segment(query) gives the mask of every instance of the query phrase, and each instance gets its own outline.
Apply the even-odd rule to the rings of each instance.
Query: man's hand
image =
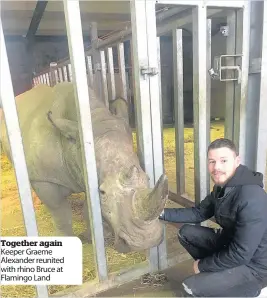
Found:
[[[194,273],[197,274],[201,272],[199,270],[198,267],[199,260],[195,260],[197,261],[194,261],[193,265]]]

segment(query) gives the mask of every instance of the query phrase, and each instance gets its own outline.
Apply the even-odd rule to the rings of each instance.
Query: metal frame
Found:
[[[182,12],[184,17],[169,23],[163,23],[156,29],[155,0],[132,0],[131,5],[132,27],[102,42],[97,42],[97,34],[93,36],[94,46],[94,54],[100,53],[102,68],[102,89],[107,84],[106,75],[105,52],[98,50],[108,46],[108,58],[111,94],[111,99],[115,99],[115,86],[113,60],[111,44],[123,40],[132,33],[132,38],[134,69],[134,85],[137,114],[138,143],[141,153],[141,164],[151,179],[149,186],[153,187],[156,181],[164,171],[163,160],[163,149],[161,113],[162,106],[160,94],[160,49],[159,40],[156,36],[172,30],[174,38],[174,79],[177,83],[175,93],[176,135],[177,157],[177,184],[181,198],[187,204],[184,193],[183,160],[183,88],[182,29],[176,29],[193,20],[194,100],[195,168],[195,190],[196,204],[205,198],[209,190],[209,179],[205,157],[210,138],[210,77],[207,77],[207,71],[211,66],[211,21],[206,18],[222,11],[222,7],[241,8],[236,12],[231,13],[228,17],[230,24],[234,29],[227,45],[227,54],[234,55],[242,53],[242,74],[240,86],[232,82],[227,82],[227,95],[226,108],[227,114],[225,135],[237,142],[241,157],[241,162],[246,160],[247,152],[246,138],[247,134],[248,113],[246,109],[248,98],[247,90],[248,84],[249,52],[250,4],[245,1],[214,1],[186,0],[182,1],[158,0],[158,4],[172,4],[193,6],[193,18],[187,9],[176,7],[176,11]],[[106,282],[104,286],[109,287],[104,244],[97,180],[94,148],[92,140],[91,119],[88,115],[90,109],[86,78],[85,59],[82,40],[79,1],[70,1],[64,0],[64,7],[72,65],[67,66],[69,80],[77,82],[76,97],[76,102],[80,116],[79,132],[82,137],[83,150],[86,167],[87,194],[94,200],[94,205],[87,196],[89,208],[93,221],[91,228],[93,232],[95,253],[99,281]],[[265,5],[264,12],[264,27],[262,53],[261,96],[259,112],[259,123],[257,143],[257,169],[265,173],[267,153],[267,127],[264,121],[267,107],[264,97],[267,91],[266,79],[267,51],[267,9]],[[125,272],[117,276],[117,280],[127,281],[130,277],[137,276],[143,273],[165,269],[170,263],[167,257],[165,240],[159,247],[150,249],[149,267],[143,264],[133,271]],[[122,42],[118,46],[120,70],[125,70]],[[34,85],[47,80],[47,76],[42,73],[34,78]],[[143,69],[153,68],[158,71],[144,75],[139,71]],[[93,74],[88,64],[89,81],[93,86]],[[93,168],[95,175],[90,175],[90,180],[87,171],[90,164],[90,174]],[[125,94],[126,80],[122,79],[123,92]],[[207,7],[220,7],[220,9],[211,9],[207,12]],[[107,87],[104,88],[105,100],[107,100]],[[240,117],[240,122],[234,121],[234,117]],[[87,64],[91,57],[87,55]],[[243,38],[237,38],[241,33]],[[70,18],[76,22],[69,22]],[[96,75],[99,70],[95,69]]]
[[[71,63],[73,67],[73,78],[75,89],[75,101],[80,121],[79,122],[79,130],[82,147],[82,155],[84,167],[84,173],[88,206],[88,210],[91,218],[90,223],[94,250],[94,254],[97,270],[97,274],[99,281],[105,280],[108,278],[106,257],[105,253],[103,228],[98,186],[97,170],[96,166],[94,142],[92,128],[90,107],[89,100],[89,95],[87,82],[85,62],[85,56],[83,48],[83,41],[81,19],[80,14],[79,1],[77,0],[70,1],[64,0],[64,12],[65,16]],[[87,174],[90,168],[90,176]]]
[[[207,100],[206,102],[207,94],[207,7],[203,5],[200,5],[193,9],[192,15],[193,21],[193,97],[194,119],[194,164],[195,186],[195,202],[198,203],[206,197],[208,188],[207,182],[208,180],[207,162],[205,157],[207,153],[207,125],[210,120],[209,118],[207,122]]]
[[[113,51],[112,47],[108,47],[107,52],[108,63],[108,67],[110,83],[109,87],[110,91],[110,96],[111,100],[115,100],[116,96],[116,92],[115,79],[114,70],[113,55]]]
[[[174,29],[172,33],[173,39],[173,63],[174,93],[174,102],[175,124],[175,133],[176,155],[176,180],[177,188],[176,186],[177,195],[185,194],[185,171],[184,148],[184,108],[183,103],[184,99],[183,92],[183,41],[182,37],[183,29]]]
[[[264,174],[264,178],[266,177],[265,173],[266,173],[267,148],[267,125],[266,121],[267,109],[267,103],[266,99],[267,89],[267,6],[266,2],[264,3],[263,22],[262,48],[261,71],[261,80],[260,93],[259,112],[257,144],[256,168],[256,170]],[[266,189],[266,184],[265,187]]]
[[[20,200],[27,236],[32,236],[30,237],[38,236],[38,232],[34,209],[31,190],[25,156],[19,122],[16,106],[11,76],[6,48],[4,38],[2,23],[1,18],[0,21],[0,63],[0,95],[2,103],[3,112],[4,112],[6,126],[14,168],[15,171]],[[43,298],[48,297],[48,292],[46,286],[36,286],[38,297]]]
[[[108,91],[107,80],[106,62],[105,59],[105,53],[104,51],[100,51],[100,56],[101,70],[101,74],[102,90],[104,102],[107,107],[109,107]]]

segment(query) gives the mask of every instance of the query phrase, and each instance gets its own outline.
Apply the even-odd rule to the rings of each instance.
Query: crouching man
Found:
[[[227,139],[217,139],[208,146],[208,167],[211,177],[215,184],[213,190],[198,206],[191,208],[165,208],[159,218],[168,222],[183,223],[200,223],[214,216],[221,229],[214,229],[197,225],[184,224],[179,231],[178,237],[181,244],[195,260],[193,264],[195,275],[188,277],[183,283],[184,290],[190,295],[196,297],[255,297],[259,295],[267,275],[267,195],[263,188],[263,175],[257,172],[253,172],[240,163],[240,158],[233,142]]]

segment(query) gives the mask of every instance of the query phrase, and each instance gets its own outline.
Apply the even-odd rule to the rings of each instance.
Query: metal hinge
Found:
[[[154,67],[148,67],[142,66],[140,69],[141,75],[146,76],[148,75],[151,76],[157,75],[159,73],[158,68]]]
[[[214,61],[214,66],[208,71],[212,79],[216,80],[225,81],[237,81],[240,85],[241,81],[241,69],[240,65],[223,65],[222,63],[222,59],[231,58],[235,59],[236,58],[241,58],[242,60],[242,54],[236,54],[234,55],[225,55],[215,56]],[[230,71],[230,76],[229,74]]]

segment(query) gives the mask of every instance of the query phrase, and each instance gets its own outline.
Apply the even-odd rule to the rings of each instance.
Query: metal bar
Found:
[[[92,60],[92,56],[88,56],[86,57],[87,59],[87,66],[88,70],[89,84],[89,85],[92,89],[94,85],[94,77],[93,73]]]
[[[183,90],[183,50],[182,29],[174,29],[172,34],[173,38],[173,70],[174,102],[175,125],[176,159],[176,182],[177,186],[176,189],[178,195],[182,195],[185,191],[185,174],[184,151],[184,123]]]
[[[232,1],[228,1],[208,0],[164,0],[158,0],[157,3],[159,4],[178,5],[196,6],[200,5],[208,7],[222,7],[237,8],[241,8],[244,6],[244,2],[246,1],[237,1],[239,0]]]
[[[210,76],[207,76],[206,81],[207,81],[206,98],[206,120],[207,118],[206,127],[206,141],[207,139],[206,149],[206,151],[211,141],[210,136],[210,129],[211,109],[211,80]],[[211,37],[212,25],[212,20],[208,18],[207,23],[207,70],[212,68],[211,67],[211,53],[212,41]],[[207,189],[207,194],[210,193],[210,176],[208,170],[206,166],[207,172],[207,183],[206,181]]]
[[[207,104],[206,100],[207,94],[207,31],[207,7],[200,5],[192,10],[193,26],[193,96],[194,118],[194,163],[195,185],[195,202],[198,203],[206,197],[207,193],[207,167],[206,158],[202,158],[206,156],[207,148]]]
[[[50,80],[49,73],[46,73],[47,85],[50,86],[51,86]]]
[[[100,63],[101,63],[100,52],[98,48],[97,49],[98,41],[98,35],[97,24],[96,22],[92,22],[91,25],[91,36],[92,52],[91,54],[93,58],[93,66],[95,74],[95,90],[96,96],[100,99],[102,99],[103,95],[102,93],[101,82]]]
[[[110,94],[111,100],[115,100],[116,96],[116,92],[115,79],[114,70],[113,55],[113,51],[112,47],[109,47],[107,50],[108,66],[110,82]]]
[[[234,111],[235,89],[235,82],[226,82],[226,95],[225,118],[225,137],[231,140],[235,139],[234,138],[233,134],[234,130]],[[229,27],[229,35],[226,40],[227,44],[227,48],[226,50],[228,55],[234,55],[236,52],[236,11],[232,11],[228,14],[227,19],[227,24]],[[228,64],[231,65],[235,65],[235,58],[228,58]]]
[[[150,108],[150,92],[149,79],[145,76],[141,76],[140,68],[148,65],[148,42],[146,18],[147,16],[145,0],[134,0],[130,2],[131,6],[132,37],[134,75],[135,79],[135,97],[137,113],[137,117],[136,122],[138,143],[140,147],[141,151],[140,161],[145,171],[150,178],[150,187],[153,187],[155,179],[154,174],[153,151],[152,135],[151,130],[152,122]],[[158,252],[156,247],[150,249],[150,256],[149,258],[151,271],[157,271],[159,267],[158,260]]]
[[[68,69],[69,81],[72,82],[73,81],[72,74],[72,68],[71,64],[68,64]]]
[[[267,110],[267,102],[266,98],[267,90],[267,3],[264,1],[263,20],[262,48],[261,71],[261,83],[260,92],[259,115],[258,129],[257,144],[257,150],[256,167],[256,171],[263,173],[265,179],[266,176],[266,170],[267,148],[267,124],[266,120]],[[266,189],[266,184],[265,187]]]
[[[161,77],[160,79],[159,72],[157,75],[153,75],[149,76],[150,98],[151,122],[153,154],[154,172],[154,185],[156,183],[164,171],[163,166],[163,150],[161,117],[160,106],[161,108],[160,91],[159,84]],[[146,6],[146,18],[147,38],[148,66],[151,68],[158,68],[158,58],[156,26],[156,22],[155,1],[150,0],[145,2]],[[168,267],[167,260],[166,236],[163,241],[158,247],[158,263],[159,269],[164,269]],[[154,259],[151,261],[154,262]]]
[[[59,81],[62,82],[63,82],[63,74],[61,66],[59,69],[58,67]]]
[[[157,50],[158,70],[158,75],[159,79],[158,80],[159,92],[160,112],[160,117],[161,133],[162,153],[162,164],[163,170],[165,173],[164,166],[164,151],[163,126],[162,107],[162,97],[161,78],[161,67],[160,48],[160,37],[157,37]],[[163,228],[164,230],[164,242],[162,242],[162,244],[158,246],[158,250],[159,266],[160,270],[162,270],[168,267],[167,260],[167,253],[166,234],[166,228],[165,224]]]
[[[248,117],[246,107],[248,103],[247,94],[248,81],[249,59],[249,51],[250,29],[250,2],[247,2],[244,7],[244,9],[237,12],[237,29],[236,33],[237,39],[237,52],[242,54],[242,62],[241,79],[241,83],[237,94],[241,96],[236,97],[235,104],[235,119],[241,119],[235,122],[234,133],[234,139],[236,144],[239,149],[240,159],[241,157],[241,163],[246,164],[246,146],[247,124]]]
[[[67,68],[66,64],[64,67],[63,65],[63,79],[64,81],[68,81]]]
[[[162,35],[166,34],[168,32],[174,30],[172,29],[180,28],[185,25],[193,22],[192,17],[191,11],[189,8],[188,10],[181,12],[185,15],[184,16],[175,20],[159,26],[158,27],[157,33],[159,36]],[[207,17],[210,17],[219,13],[222,12],[222,9],[218,8],[219,9],[209,9],[207,12]]]
[[[106,64],[105,59],[105,53],[104,51],[100,51],[101,67],[101,75],[102,81],[103,95],[104,103],[105,103],[108,108],[109,106],[108,94],[107,83]]]
[[[161,65],[160,48],[160,37],[157,37],[157,53],[158,65],[159,85],[159,92],[160,110],[160,121],[162,130],[161,131],[162,152],[162,157],[163,169],[164,171],[164,148],[163,129],[163,112],[162,97],[162,93],[161,76]]]
[[[83,160],[87,199],[90,218],[91,231],[92,235],[94,251],[94,256],[97,266],[97,273],[99,281],[106,280],[108,276],[104,243],[104,238],[100,203],[98,187],[97,169],[96,165],[94,143],[91,118],[89,96],[87,81],[83,40],[81,20],[80,14],[79,1],[77,0],[70,1],[64,0],[64,9],[71,62],[73,67],[73,75],[75,91],[75,100],[80,121],[79,122],[79,130],[82,146],[82,156]],[[87,174],[90,168],[90,176]]]
[[[35,10],[34,10],[30,25],[26,35],[26,39],[30,40],[30,39],[34,38],[35,35],[37,31],[42,18],[46,8],[48,1],[42,1],[38,0],[36,4]]]
[[[14,167],[16,178],[20,199],[21,206],[23,213],[24,222],[27,234],[27,236],[38,236],[38,231],[32,197],[31,189],[29,179],[23,145],[22,138],[16,106],[10,70],[8,62],[8,58],[4,38],[2,23],[0,18],[0,41],[1,39],[0,48],[0,95],[5,119],[6,129],[8,136],[12,158],[12,162]],[[36,286],[38,297],[48,297],[48,292],[46,286]]]
[[[118,62],[120,79],[121,87],[121,97],[127,101],[127,88],[126,79],[125,64],[124,49],[124,45],[123,43],[119,43],[117,46],[118,54]]]

